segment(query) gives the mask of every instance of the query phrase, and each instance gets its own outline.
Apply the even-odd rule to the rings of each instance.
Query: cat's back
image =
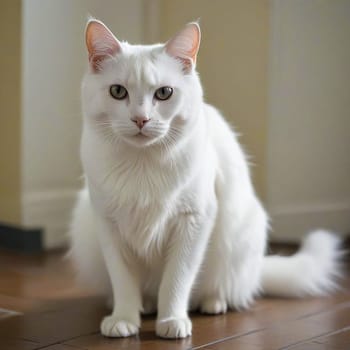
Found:
[[[218,165],[217,170],[217,184],[219,179],[222,179],[219,182],[225,183],[226,185],[231,184],[237,180],[239,181],[244,180],[248,180],[249,176],[249,168],[247,158],[238,140],[238,137],[232,126],[228,123],[223,115],[214,107],[208,104],[204,104],[204,113],[208,127],[208,138],[211,143],[215,153]]]
[[[208,128],[209,140],[213,143],[214,149],[218,152],[222,152],[225,154],[228,150],[231,154],[230,158],[234,158],[235,153],[241,153],[241,148],[237,138],[237,135],[232,127],[226,120],[224,116],[214,106],[204,103],[204,114],[207,122]]]

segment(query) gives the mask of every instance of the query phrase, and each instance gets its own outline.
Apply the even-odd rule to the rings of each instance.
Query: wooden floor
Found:
[[[144,318],[139,336],[123,339],[111,339],[103,337],[99,332],[100,319],[107,313],[103,300],[75,286],[71,267],[67,261],[62,260],[62,254],[53,254],[34,257],[11,254],[0,251],[0,350],[32,350],[36,349],[57,350],[92,349],[96,350],[121,349],[146,349],[150,350],[187,349],[220,350],[237,349],[248,350],[279,349],[309,350],[334,349],[350,349],[350,278],[344,281],[344,290],[331,297],[302,300],[260,299],[251,310],[239,313],[231,312],[225,315],[215,316],[192,315],[193,325],[193,337],[183,340],[163,340],[156,337],[154,331],[154,317]]]

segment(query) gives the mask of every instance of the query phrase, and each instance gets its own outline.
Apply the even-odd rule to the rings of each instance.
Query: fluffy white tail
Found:
[[[308,235],[297,253],[290,257],[276,256],[266,256],[264,259],[262,282],[263,293],[269,295],[287,297],[297,297],[325,295],[337,288],[336,280],[341,274],[339,261],[342,254],[340,247],[341,240],[332,233],[322,230],[318,230]]]

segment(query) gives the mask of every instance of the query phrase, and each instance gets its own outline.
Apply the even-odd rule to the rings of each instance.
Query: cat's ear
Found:
[[[181,61],[185,72],[189,72],[195,67],[197,54],[199,49],[201,36],[199,24],[194,22],[186,25],[187,26],[183,29],[176,35],[165,44],[165,49],[168,54],[173,57]]]
[[[121,45],[113,34],[103,23],[99,21],[94,19],[90,19],[87,24],[85,32],[86,42],[87,47],[89,56],[89,60],[92,70],[96,72],[100,70],[100,63],[108,57],[115,55],[121,51]]]

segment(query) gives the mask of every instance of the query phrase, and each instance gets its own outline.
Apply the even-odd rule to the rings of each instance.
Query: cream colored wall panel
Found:
[[[268,155],[267,198],[275,229],[273,235],[280,239],[299,237],[303,234],[303,229],[318,226],[322,226],[343,232],[350,232],[350,82],[350,20],[350,1],[344,0],[327,1],[277,0],[271,2],[272,8],[270,81]]]

